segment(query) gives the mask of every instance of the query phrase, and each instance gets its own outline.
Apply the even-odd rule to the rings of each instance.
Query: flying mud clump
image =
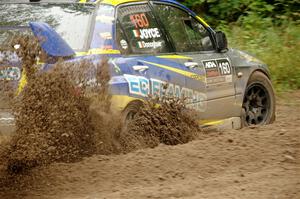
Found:
[[[194,139],[201,130],[195,116],[197,114],[191,110],[186,108],[184,99],[183,99],[165,97],[161,99],[155,98],[145,101],[139,111],[132,121],[128,125],[127,130],[122,135],[121,139],[121,143],[125,151],[129,151],[134,150],[139,148],[150,147],[155,147],[161,143],[168,145],[172,145],[183,144],[188,142]]]

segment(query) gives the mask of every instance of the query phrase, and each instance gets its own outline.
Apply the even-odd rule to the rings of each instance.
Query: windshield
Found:
[[[0,4],[0,28],[4,26],[28,26],[28,23],[32,21],[48,23],[51,27],[55,29],[70,46],[76,51],[85,49],[84,48],[87,40],[91,22],[92,16],[95,9],[95,6],[91,4],[68,4],[35,3],[31,4]],[[2,42],[8,34],[7,31],[2,30],[0,33],[0,42]]]

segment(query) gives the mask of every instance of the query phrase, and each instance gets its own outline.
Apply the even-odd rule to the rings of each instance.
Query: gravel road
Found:
[[[113,155],[105,156],[95,155],[75,163],[56,163],[46,167],[32,169],[30,174],[22,176],[20,182],[14,187],[0,187],[0,198],[48,198],[75,199],[79,198],[92,199],[105,198],[109,199],[120,198],[136,199],[151,198],[157,198],[169,199],[174,198],[197,199],[201,198],[216,199],[238,198],[249,199],[293,199],[300,198],[300,91],[285,94],[278,100],[277,113],[277,120],[274,124],[255,128],[247,128],[239,130],[205,132],[196,140],[183,145],[171,146],[161,145],[153,149],[145,149],[122,155]]]

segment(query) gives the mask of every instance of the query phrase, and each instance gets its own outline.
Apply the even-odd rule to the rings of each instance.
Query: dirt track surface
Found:
[[[18,187],[10,187],[10,190],[4,190],[4,187],[0,187],[0,198],[76,198],[84,198],[88,199],[105,198],[111,199],[116,198],[192,198],[196,199],[203,198],[219,199],[230,198],[244,198],[279,199],[300,198],[300,92],[284,95],[284,100],[279,100],[277,108],[277,121],[272,125],[249,129],[222,131],[214,131],[203,133],[199,139],[183,145],[171,146],[161,145],[153,149],[144,149],[124,155],[94,156],[75,163],[56,163],[44,168],[36,168],[28,175],[22,176]]]

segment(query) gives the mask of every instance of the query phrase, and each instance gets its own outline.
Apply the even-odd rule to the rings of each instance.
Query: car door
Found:
[[[155,95],[159,96],[166,95],[181,97],[186,90],[186,80],[185,75],[190,72],[179,60],[177,55],[176,59],[168,39],[158,23],[148,2],[144,3],[134,3],[124,4],[118,7],[117,10],[116,41],[122,54],[122,58],[117,59],[115,63],[119,65],[129,85],[129,95],[135,97],[146,97],[149,95]],[[168,85],[167,89],[163,89],[166,82]],[[184,56],[179,58],[185,59]]]
[[[188,11],[176,5],[157,2],[154,5],[155,13],[159,16],[160,21],[163,25],[173,44],[177,54],[189,57],[191,59],[183,63],[189,71],[199,75],[197,79],[189,77],[186,77],[186,86],[194,90],[199,90],[205,93],[206,97],[206,108],[200,119],[221,119],[240,115],[239,110],[236,104],[234,82],[233,76],[234,72],[234,68],[231,64],[230,58],[228,57],[226,53],[218,52],[215,49],[212,32],[206,27],[195,17]]]

